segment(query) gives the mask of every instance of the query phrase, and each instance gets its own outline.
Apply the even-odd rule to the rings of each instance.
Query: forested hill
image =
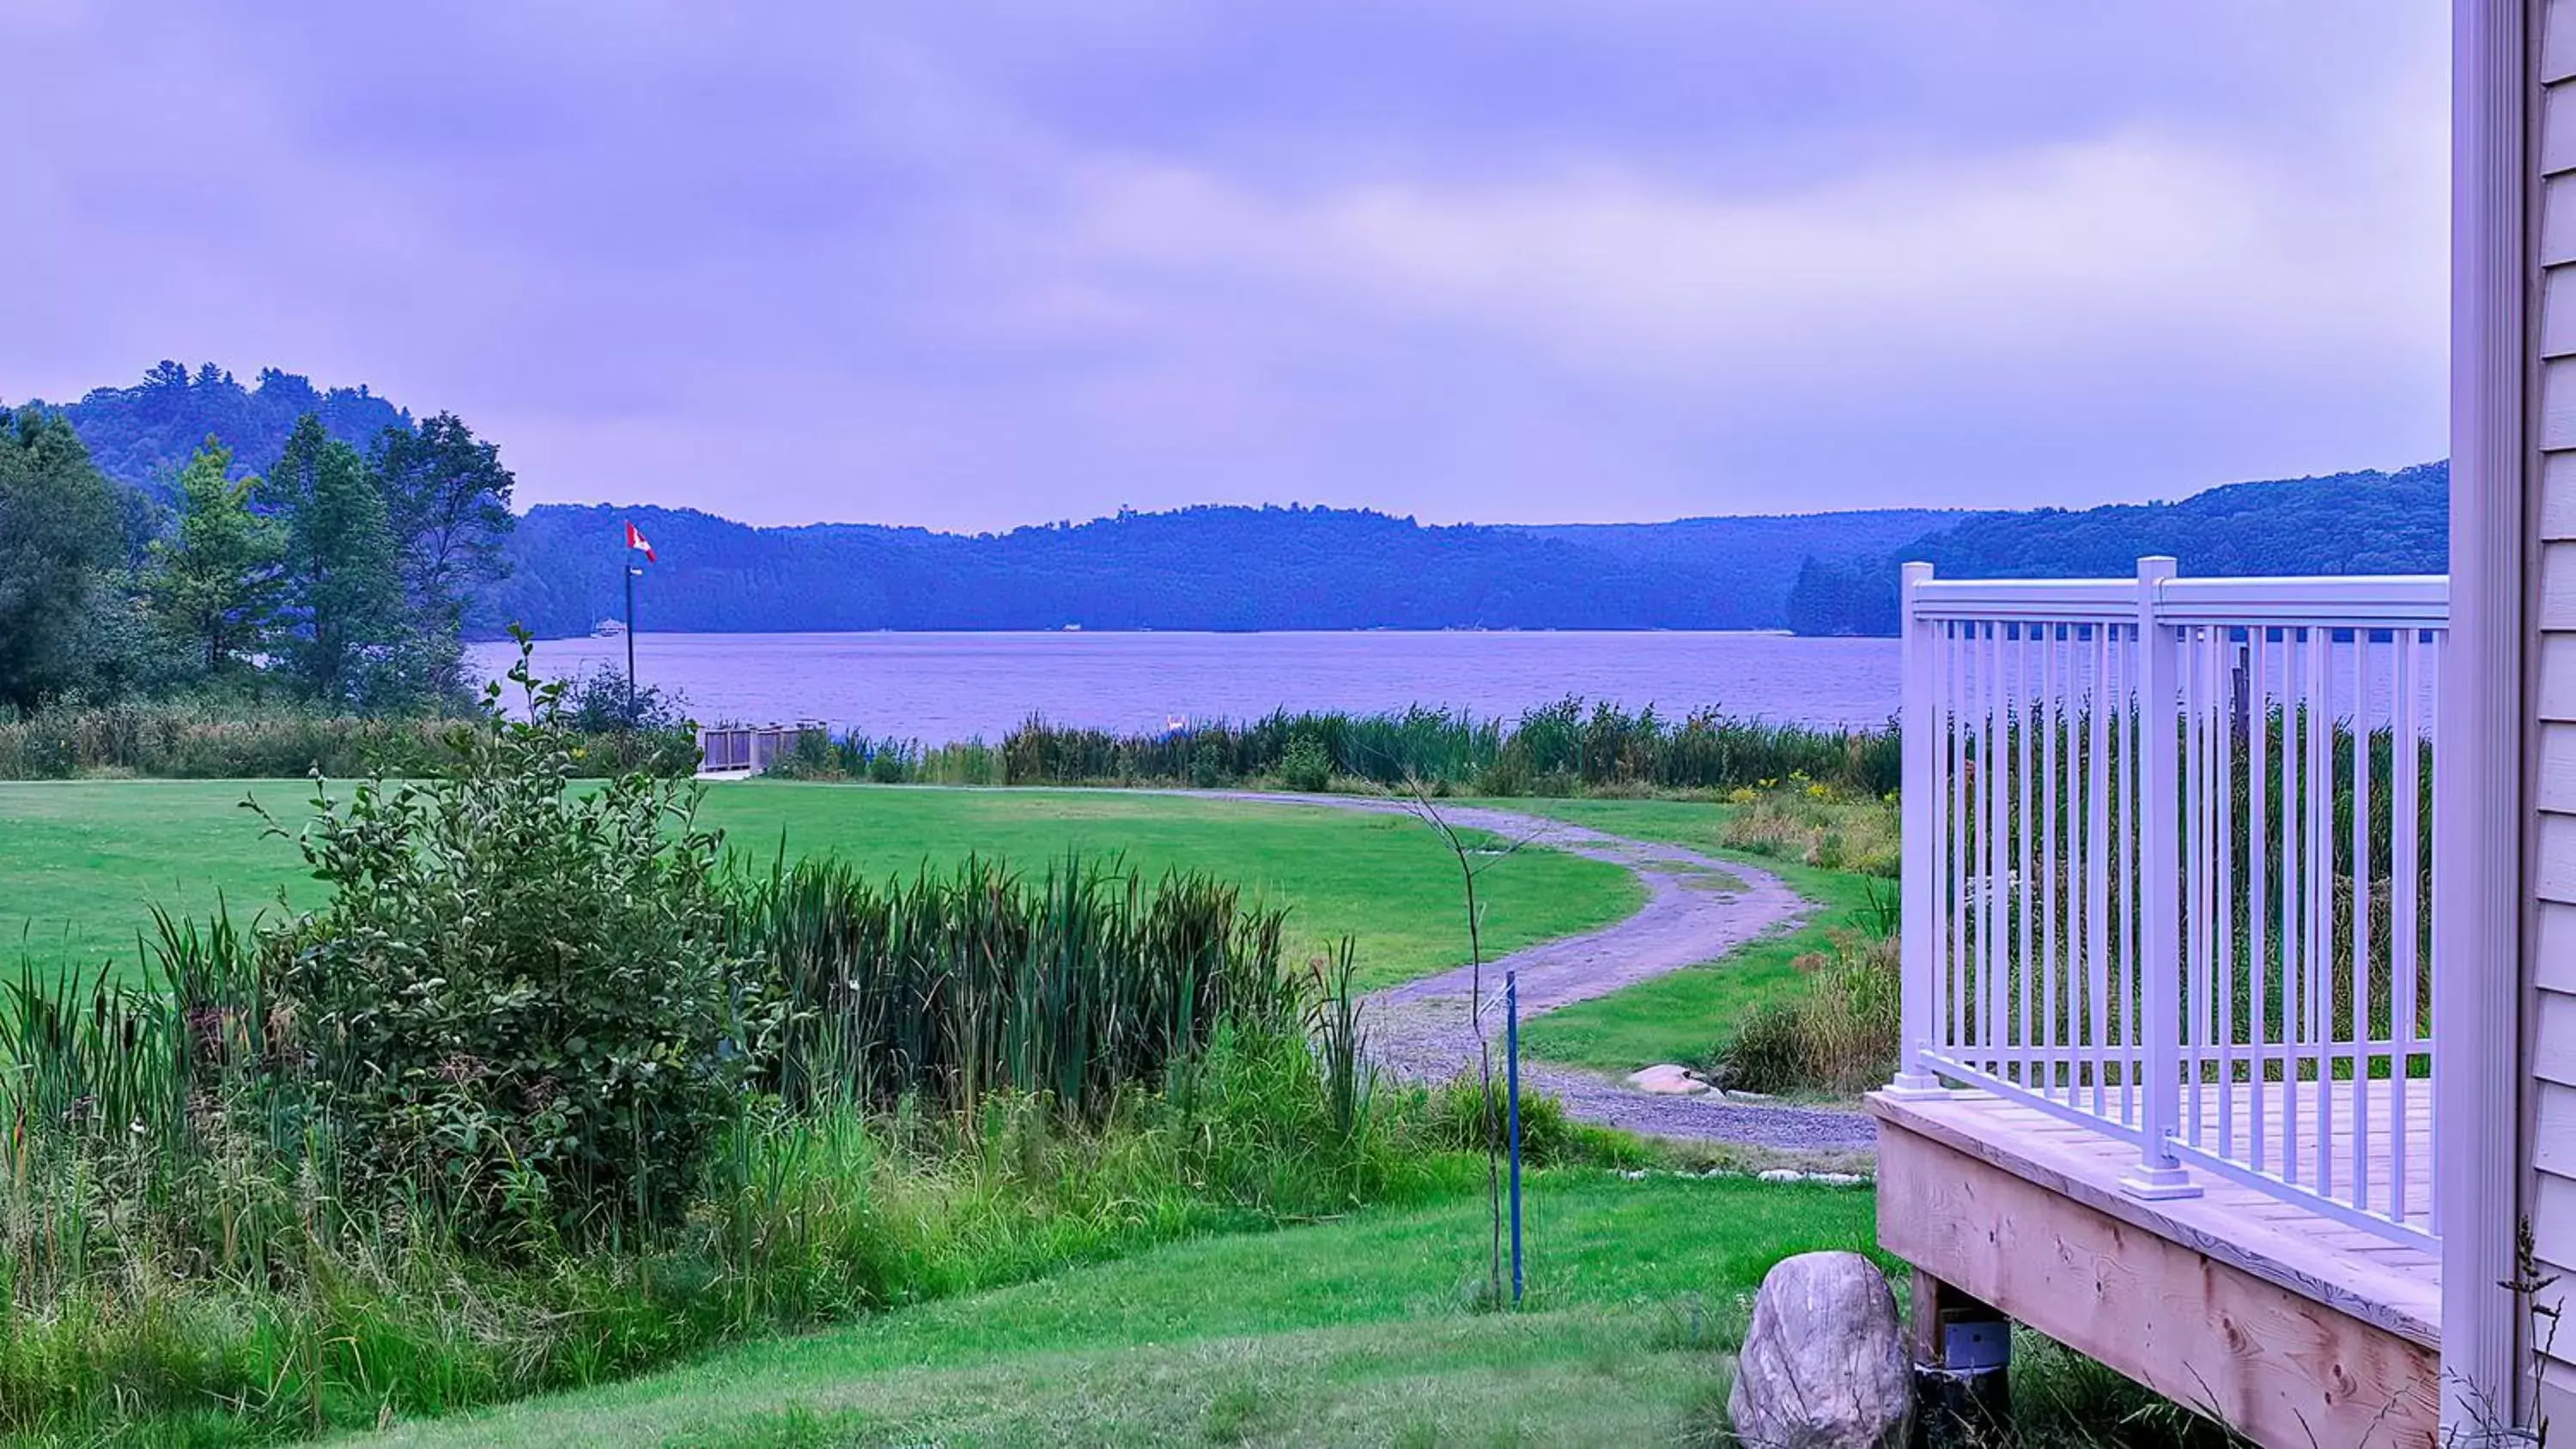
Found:
[[[193,373],[176,362],[162,361],[136,386],[99,388],[56,408],[73,426],[101,472],[159,502],[169,502],[173,480],[210,435],[232,450],[235,475],[265,474],[278,461],[300,417],[314,414],[328,437],[367,451],[388,427],[411,430],[413,415],[363,386],[319,389],[305,376],[262,368],[251,387],[240,385],[231,372],[206,362]]]
[[[1875,558],[1817,557],[1804,562],[1788,602],[1787,623],[1800,633],[1889,635],[1897,631],[1896,565],[1907,559],[1929,560],[1940,574],[1956,577],[2128,577],[2140,556],[2171,554],[2187,576],[2439,573],[2447,568],[2448,464],[2435,461],[2388,473],[2373,471],[2217,487],[2175,502],[2111,505],[2082,510],[2049,509],[1971,516]]]
[[[1896,511],[1687,519],[1661,524],[1427,527],[1378,513],[1308,508],[1205,507],[971,536],[857,524],[760,530],[694,511],[541,506],[527,514],[509,544],[514,571],[480,600],[471,626],[487,635],[517,620],[544,636],[583,632],[620,612],[623,523],[635,520],[663,556],[643,580],[638,613],[645,628],[680,631],[1092,629],[1781,628],[1820,634],[1893,634],[1896,563],[1922,557],[1951,577],[2128,576],[2141,554],[2172,553],[2187,572],[2210,575],[2437,572],[2445,566],[2447,467],[2439,462],[2401,470],[2220,487],[2176,502],[2003,513]]]
[[[654,630],[693,631],[1101,629],[1778,628],[1800,561],[1811,555],[1842,561],[1877,555],[1957,515],[1920,510],[1781,518],[1706,519],[1637,528],[1427,526],[1373,512],[1308,508],[1203,507],[972,536],[857,524],[759,530],[696,511],[540,505],[526,514],[509,545],[514,571],[481,600],[472,624],[485,634],[517,621],[543,636],[585,632],[622,609],[623,524],[631,519],[661,554],[639,586],[639,623]]]
[[[517,621],[546,636],[583,633],[620,613],[623,524],[637,522],[663,555],[643,582],[638,607],[646,628],[693,631],[1093,629],[1782,628],[1821,634],[1891,634],[1896,627],[1896,563],[1922,557],[1950,576],[2128,575],[2140,554],[2172,553],[2188,574],[2436,572],[2445,566],[2447,466],[2435,462],[2405,469],[2220,487],[2171,503],[1984,513],[1896,510],[1791,516],[1720,516],[1651,524],[1434,526],[1363,510],[1211,506],[969,536],[866,524],[757,529],[691,510],[539,505],[505,533],[506,576],[474,590],[463,625],[486,637]],[[120,500],[130,556],[167,529],[172,479],[210,434],[230,449],[233,474],[269,473],[301,417],[381,464],[392,443],[453,457],[457,475],[506,503],[510,481],[486,444],[445,414],[425,422],[363,386],[318,388],[304,376],[263,368],[248,387],[222,368],[161,363],[134,386],[98,389],[59,407],[103,473],[132,487]],[[409,478],[385,482],[389,504],[417,490]]]

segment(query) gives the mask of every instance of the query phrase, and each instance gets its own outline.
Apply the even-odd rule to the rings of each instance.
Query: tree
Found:
[[[204,670],[210,675],[260,649],[274,627],[284,586],[285,529],[279,521],[256,514],[249,503],[258,479],[231,480],[232,452],[211,435],[177,479],[180,509],[175,538],[154,542],[145,588],[168,631],[200,650]]]
[[[0,417],[0,704],[23,708],[78,686],[87,670],[89,647],[107,571],[121,562],[120,517],[115,493],[67,422],[45,410],[31,406]]]
[[[402,666],[415,632],[406,616],[398,554],[381,494],[363,458],[352,447],[327,437],[318,418],[308,414],[298,423],[279,462],[257,496],[285,521],[292,640],[288,653],[292,672],[312,695],[335,704],[372,704]]]
[[[499,461],[495,444],[477,439],[455,414],[442,412],[422,422],[417,429],[387,428],[379,437],[371,461],[402,558],[405,593],[418,617],[455,633],[470,590],[508,574],[503,546],[516,521],[509,509],[515,478]]]

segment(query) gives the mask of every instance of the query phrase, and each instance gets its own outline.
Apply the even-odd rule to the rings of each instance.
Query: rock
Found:
[[[1795,1169],[1783,1168],[1765,1169],[1758,1174],[1758,1180],[1768,1183],[1792,1183],[1804,1180],[1805,1174]]]
[[[1817,1252],[1785,1258],[1768,1272],[1758,1292],[1729,1404],[1737,1441],[1764,1449],[1903,1449],[1909,1439],[1912,1408],[1911,1379],[1893,1295],[1876,1265],[1855,1252]]]
[[[1700,1095],[1711,1090],[1709,1084],[1692,1074],[1687,1068],[1674,1064],[1657,1064],[1638,1071],[1626,1078],[1626,1085],[1635,1090],[1656,1095]]]

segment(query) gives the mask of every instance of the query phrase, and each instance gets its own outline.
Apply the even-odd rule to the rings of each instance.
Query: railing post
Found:
[[[2138,879],[2132,883],[2140,913],[2138,980],[2143,1066],[2140,1162],[2121,1181],[2125,1192],[2147,1200],[2192,1197],[2201,1193],[2173,1153],[2169,1139],[2179,1123],[2182,1018],[2179,913],[2180,712],[2177,640],[2160,613],[2162,585],[2177,574],[2177,560],[2155,555],[2138,560],[2136,620],[2139,673],[2135,738],[2128,743],[2138,762]]]
[[[1939,1078],[1923,1069],[1923,1056],[1932,1044],[1941,944],[1941,880],[1935,875],[1935,838],[1942,825],[1942,803],[1934,798],[1933,784],[1941,736],[1946,731],[1932,687],[1939,639],[1936,626],[1919,615],[1917,589],[1935,573],[1930,562],[1907,562],[1901,569],[1902,684],[1900,724],[1902,779],[1900,798],[1900,893],[1901,1041],[1896,1074],[1885,1090],[1896,1097],[1937,1095],[1944,1091]]]

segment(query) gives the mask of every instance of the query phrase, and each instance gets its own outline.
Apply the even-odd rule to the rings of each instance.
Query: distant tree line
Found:
[[[1894,635],[1900,626],[1897,569],[1907,559],[1931,562],[1940,576],[1988,578],[2129,577],[2142,556],[2171,555],[2187,576],[2271,576],[2439,573],[2447,571],[2448,467],[2437,461],[2387,473],[2373,471],[2214,488],[2179,501],[1975,515],[1879,556],[1858,559],[1809,557],[1802,564],[1787,601],[1787,625],[1803,635]]]
[[[34,403],[0,412],[0,712],[23,712],[49,704],[180,697],[306,704],[332,713],[403,714],[451,705],[466,688],[459,631],[470,600],[505,573],[514,480],[493,446],[446,412],[419,422],[359,390],[321,393],[295,375],[264,371],[255,391],[210,365],[193,374],[165,361],[138,388],[101,390],[66,408]],[[110,477],[83,433],[100,436],[107,456],[154,471],[141,481]],[[184,455],[170,441],[182,428],[196,435]]]
[[[644,629],[701,632],[820,630],[1006,630],[1661,629],[1777,629],[1802,556],[1878,556],[1955,514],[1915,511],[1789,518],[1718,518],[1639,526],[1432,526],[1372,511],[1302,507],[1203,506],[971,536],[864,524],[760,529],[698,511],[543,505],[530,510],[506,547],[516,567],[468,615],[469,637],[495,637],[514,620],[547,637],[584,633],[622,611],[622,522],[633,519],[663,556],[639,586],[638,617]]]

